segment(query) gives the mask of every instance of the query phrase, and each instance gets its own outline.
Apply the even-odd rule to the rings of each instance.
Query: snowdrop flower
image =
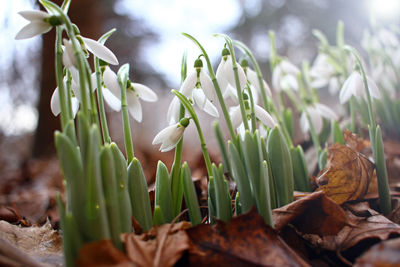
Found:
[[[264,109],[258,105],[254,105],[254,109],[255,117],[268,127],[272,128],[275,127],[276,123],[270,114]],[[240,109],[240,106],[236,106],[231,109],[230,114],[232,125],[235,129],[240,128],[240,126],[243,122],[243,120]],[[248,101],[247,96],[248,95],[244,95],[245,104],[246,108],[246,114],[249,119],[251,111],[252,110],[250,110]]]
[[[50,105],[51,110],[54,116],[58,116],[60,114],[61,110],[60,103],[58,86],[54,91],[51,98]],[[79,108],[79,101],[76,96],[73,95],[71,98],[71,102],[73,114],[74,118]]]
[[[142,108],[139,99],[149,102],[155,102],[158,98],[156,94],[148,87],[144,85],[137,83],[133,83],[128,79],[126,94],[129,114],[137,121],[140,122],[142,121]],[[119,111],[121,106],[121,89],[118,82],[117,75],[107,66],[103,74],[103,80],[105,85],[108,90],[104,90],[103,96],[109,106],[115,110]]]
[[[229,50],[225,47],[222,52],[222,57],[216,71],[216,77],[222,93],[225,97],[231,95],[226,91],[228,90],[232,91],[232,90],[236,92],[236,85],[234,73],[232,59]],[[247,82],[246,76],[244,71],[241,65],[237,63],[237,67],[239,79],[240,87],[242,89],[244,88]],[[227,88],[230,86],[232,88]]]
[[[93,55],[106,62],[113,65],[119,65],[118,60],[111,50],[102,44],[92,39],[83,37],[82,36],[77,37],[82,40],[84,45],[83,49],[89,50]],[[76,61],[72,44],[71,40],[63,39],[64,49],[63,57],[62,57],[64,65],[69,68],[76,67]]]
[[[195,69],[190,73],[182,84],[179,92],[186,96],[190,101],[195,103],[198,107],[210,115],[216,117],[220,116],[217,109],[213,104],[216,99],[216,94],[211,80],[209,76],[204,72],[203,67],[203,62],[198,58],[195,62],[194,67]],[[175,96],[169,107],[167,115],[168,120],[170,124],[177,122],[179,120],[179,116],[180,102]]]
[[[62,24],[58,17],[49,14],[43,11],[35,10],[29,11],[22,11],[18,13],[30,22],[20,30],[15,37],[16,40],[26,39],[42,34],[46,33],[51,30],[51,27]]]
[[[261,90],[258,78],[257,73],[249,67],[247,67],[246,70],[246,75],[248,80],[252,86],[256,89],[258,93],[261,93]],[[266,91],[266,93],[268,97],[272,97],[271,89],[264,79],[263,80],[263,86]],[[254,97],[254,94],[253,95]]]
[[[303,132],[303,133],[307,133],[309,131],[310,127],[309,121],[307,117],[307,113],[310,117],[310,119],[314,129],[317,134],[320,134],[322,130],[323,124],[323,118],[325,118],[329,120],[336,120],[339,118],[338,117],[334,111],[324,104],[316,103],[314,105],[310,106],[307,107],[305,112],[303,111],[300,118],[300,125]]]
[[[330,82],[335,73],[335,69],[333,67],[329,62],[329,61],[328,57],[324,54],[318,54],[317,58],[315,60],[313,65],[310,70],[310,75],[312,79],[310,86],[317,89],[327,86]]]
[[[366,97],[365,92],[364,85],[362,77],[358,71],[353,71],[353,73],[347,78],[342,87],[339,96],[340,103],[342,104],[348,101],[353,95],[356,97]],[[375,98],[379,99],[380,97],[380,92],[377,86],[373,80],[369,77],[367,75],[367,81],[369,89],[370,95]]]
[[[287,60],[282,60],[275,68],[272,75],[272,80],[273,88],[278,92],[289,89],[297,91],[298,89],[297,76],[300,72],[300,71],[297,67]]]
[[[156,135],[152,143],[153,145],[162,143],[161,144],[160,151],[162,152],[166,152],[173,149],[181,139],[186,128],[189,124],[190,120],[188,118],[184,118],[177,123],[169,126],[165,128]]]

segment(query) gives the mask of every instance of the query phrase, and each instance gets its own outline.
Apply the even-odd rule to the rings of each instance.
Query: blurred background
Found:
[[[187,32],[196,37],[205,47],[216,66],[223,43],[220,39],[213,37],[212,33],[224,33],[247,44],[253,51],[260,63],[267,81],[271,81],[268,62],[270,46],[268,35],[268,30],[275,30],[278,54],[285,55],[295,64],[299,64],[305,59],[312,62],[317,52],[317,42],[310,31],[316,28],[325,33],[331,43],[335,42],[336,27],[338,20],[344,21],[346,42],[358,48],[364,29],[371,27],[371,17],[384,23],[400,24],[400,3],[396,0],[213,0],[192,1],[185,0],[73,0],[69,14],[73,22],[77,24],[83,36],[96,39],[113,27],[118,31],[108,40],[107,45],[118,57],[120,64],[130,63],[131,69],[130,77],[132,81],[146,84],[159,94],[159,103],[143,103],[144,115],[142,124],[132,121],[132,128],[137,155],[144,165],[148,162],[149,176],[154,175],[155,169],[150,168],[159,159],[165,160],[169,167],[173,157],[171,153],[158,153],[158,147],[152,146],[151,142],[156,133],[167,125],[166,111],[172,97],[170,93],[171,88],[179,89],[180,79],[180,64],[183,51],[188,50],[189,71],[193,61],[200,53],[192,43],[182,36],[180,32]],[[14,40],[14,35],[28,22],[16,13],[22,10],[40,9],[38,2],[31,0],[3,1],[0,11],[0,29],[1,33],[0,46],[0,178],[18,175],[27,176],[26,165],[33,159],[46,159],[53,158],[55,153],[53,138],[54,130],[59,128],[59,118],[54,117],[50,111],[50,98],[55,87],[54,66],[54,29],[43,36],[21,41]],[[123,147],[122,139],[121,114],[109,111],[108,116],[113,139]],[[201,156],[191,150],[183,156],[194,162],[201,160]],[[197,134],[187,134],[187,148],[197,144]],[[203,119],[209,125],[213,118],[204,115]],[[213,135],[210,130],[210,146],[213,147]]]

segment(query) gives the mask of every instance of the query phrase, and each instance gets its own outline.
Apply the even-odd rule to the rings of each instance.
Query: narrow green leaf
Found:
[[[287,108],[283,110],[283,122],[285,125],[290,137],[293,139],[294,135],[294,131],[293,126],[294,125],[293,120],[293,114],[291,109]]]
[[[216,212],[217,218],[226,222],[230,222],[229,221],[231,217],[231,203],[227,201],[225,182],[224,184],[224,178],[219,171],[216,165],[212,163],[212,170],[214,179],[215,190],[216,208]]]
[[[270,175],[267,161],[263,161],[263,165],[262,166],[263,168],[262,175],[260,183],[260,190],[259,199],[260,207],[259,211],[260,215],[264,218],[265,222],[272,227],[274,226],[272,216],[272,211],[270,199],[269,177]]]
[[[153,220],[153,224],[154,226],[158,226],[163,224],[166,223],[163,216],[163,212],[160,206],[159,205],[155,205],[154,210]]]
[[[131,200],[132,208],[132,213],[135,218],[139,223],[144,230],[147,231],[151,229],[152,225],[152,218],[150,200],[148,192],[148,188],[146,179],[143,172],[141,165],[138,159],[134,158],[128,167],[128,186]]]
[[[170,223],[173,219],[172,200],[171,189],[171,185],[168,170],[163,162],[159,161],[157,167],[156,177],[155,194],[155,205],[159,206],[161,211],[163,212],[163,217],[166,222]]]
[[[210,225],[215,223],[215,217],[217,216],[216,207],[216,197],[215,186],[214,177],[210,176],[212,177],[209,177],[208,191],[208,209]]]
[[[242,210],[242,205],[240,201],[240,193],[238,192],[236,193],[235,202],[235,210],[236,216],[241,215],[243,213]]]
[[[334,145],[336,143],[338,143],[344,145],[345,143],[342,131],[340,128],[339,124],[336,120],[332,120],[332,136]]]
[[[293,169],[294,182],[295,186],[294,189],[298,191],[305,192],[311,192],[311,188],[308,176],[308,172],[307,168],[302,147],[299,144],[296,148],[292,147],[291,149],[290,147],[290,152],[292,161]]]
[[[231,167],[229,162],[228,155],[226,148],[225,143],[218,121],[214,121],[213,125],[216,137],[217,137],[218,144],[221,154],[223,162],[223,166],[225,167],[225,171],[229,174],[229,177],[233,177],[234,178],[232,174]]]
[[[189,211],[189,216],[193,226],[201,223],[202,222],[202,218],[196,192],[189,166],[185,161],[182,166],[181,173],[182,177],[184,194],[186,205],[188,207]]]

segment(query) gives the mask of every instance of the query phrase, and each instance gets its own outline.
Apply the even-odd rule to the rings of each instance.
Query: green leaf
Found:
[[[128,184],[131,201],[132,207],[132,213],[135,218],[139,223],[144,230],[147,231],[151,229],[152,225],[152,218],[150,200],[148,192],[148,188],[146,179],[143,172],[141,165],[138,159],[134,158],[128,167]]]
[[[332,127],[331,125],[332,131],[333,144],[338,143],[344,145],[345,143],[342,131],[340,128],[339,123],[335,120],[332,121]]]
[[[115,173],[115,169],[116,167],[114,163],[112,151],[110,145],[106,145],[101,151],[100,156],[101,174],[104,194],[110,230],[111,238],[114,244],[117,248],[122,249],[122,244],[120,238],[121,231],[120,214],[119,202],[118,200],[117,183]]]
[[[189,166],[185,161],[182,167],[181,172],[183,184],[183,188],[186,205],[188,207],[189,211],[189,216],[193,226],[201,223],[202,222],[202,218],[196,192]]]
[[[209,177],[208,191],[208,203],[209,219],[211,224],[214,224],[215,222],[215,218],[217,215],[216,200],[217,202],[216,197],[215,184],[214,177],[210,176],[212,177]]]
[[[160,206],[159,205],[155,205],[154,210],[153,220],[153,224],[154,226],[158,226],[164,224],[165,222],[163,215],[163,212]]]
[[[299,144],[296,148],[292,147],[290,150],[291,157],[293,166],[293,171],[295,187],[294,186],[295,190],[303,192],[311,192],[311,187],[310,182],[308,176],[308,171],[304,156],[304,153],[302,148]]]
[[[225,180],[221,171],[215,164],[212,164],[212,170],[214,179],[215,188],[216,210],[217,218],[226,222],[230,222],[232,212],[231,203],[231,202],[227,200],[230,199],[229,194],[227,195],[225,183]],[[222,169],[222,164],[221,167]]]
[[[228,150],[231,162],[232,168],[232,176],[236,183],[238,192],[240,193],[240,202],[243,213],[247,213],[251,209],[254,204],[253,196],[252,193],[249,179],[247,173],[245,169],[244,163],[237,150],[234,144],[230,140],[228,143]]]
[[[214,121],[213,125],[215,133],[218,143],[222,158],[223,162],[223,166],[225,167],[225,171],[229,174],[229,177],[233,177],[230,164],[229,162],[228,155],[226,148],[225,143],[218,121]]]
[[[110,145],[113,155],[114,164],[115,168],[115,174],[117,185],[117,196],[119,204],[120,216],[121,232],[125,233],[128,232],[132,232],[132,210],[130,198],[128,188],[128,173],[126,161],[124,156],[115,143],[111,143]]]
[[[276,184],[276,191],[278,202],[278,207],[284,206],[289,203],[293,200],[294,183],[293,172],[293,168],[289,150],[287,145],[282,135],[278,126],[276,126],[270,133],[267,142],[267,150],[269,157],[273,177]]]
[[[156,177],[155,194],[155,205],[159,206],[163,214],[164,221],[170,223],[173,219],[172,200],[171,189],[171,185],[168,170],[163,162],[159,161],[157,167]]]

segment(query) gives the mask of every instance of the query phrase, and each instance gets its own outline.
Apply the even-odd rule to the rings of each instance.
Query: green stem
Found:
[[[99,109],[99,110],[103,140],[104,143],[111,143],[111,138],[109,133],[104,104],[103,94],[102,90],[101,71],[100,67],[99,60],[96,56],[94,60],[96,77],[97,89],[97,98]]]
[[[190,114],[196,126],[200,141],[201,147],[207,170],[209,177],[213,176],[212,175],[211,162],[208,151],[205,141],[203,133],[197,116],[192,106],[184,95],[175,90],[171,90],[179,99],[186,109]]]

